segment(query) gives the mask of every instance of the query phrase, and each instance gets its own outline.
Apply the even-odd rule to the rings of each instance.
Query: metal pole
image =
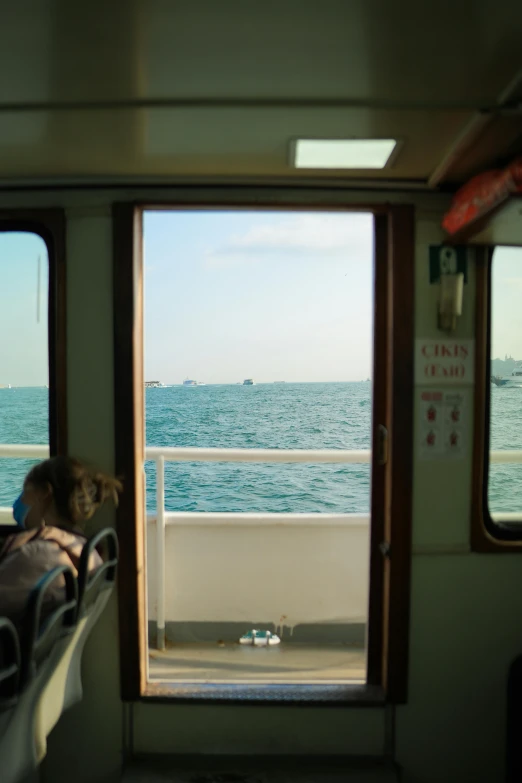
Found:
[[[38,256],[37,269],[37,305],[36,309],[37,319],[37,323],[41,322],[40,321],[40,298],[41,276],[41,256]]]
[[[161,455],[156,458],[156,504],[157,508],[156,527],[156,556],[157,616],[157,648],[161,650],[165,649],[165,514],[164,481],[164,457]]]

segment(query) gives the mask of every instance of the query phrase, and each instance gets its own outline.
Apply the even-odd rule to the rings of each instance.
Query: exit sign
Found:
[[[467,257],[468,247],[465,245],[452,246],[444,245],[430,245],[429,250],[429,264],[430,284],[439,283],[441,274],[454,274],[463,273],[464,277],[464,282],[467,283]]]
[[[457,340],[443,339],[417,339],[415,349],[415,384],[420,385],[436,386],[455,385],[470,385],[474,383],[474,341],[467,339]]]

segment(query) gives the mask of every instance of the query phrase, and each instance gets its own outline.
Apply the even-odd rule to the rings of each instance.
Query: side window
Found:
[[[489,458],[485,473],[485,494],[484,503],[489,531],[495,537],[522,540],[522,310],[519,303],[522,293],[522,248],[499,247],[494,250],[490,264],[489,287],[489,368],[490,379],[488,391],[489,398],[487,427],[489,442]]]
[[[13,526],[12,504],[20,492],[24,478],[31,466],[51,453],[66,452],[65,353],[64,218],[59,210],[15,214],[0,223],[0,528]]]

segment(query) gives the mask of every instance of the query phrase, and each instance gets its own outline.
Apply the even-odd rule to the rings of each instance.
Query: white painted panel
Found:
[[[396,737],[397,761],[404,766],[406,783],[432,783],[465,781],[481,783],[504,780],[506,689],[509,664],[522,652],[522,572],[520,555],[469,555],[415,557],[413,565],[411,621],[409,696],[408,705],[397,709]]]
[[[237,527],[167,526],[165,548],[166,576],[166,621],[191,622],[240,622],[258,619],[292,627],[304,623],[365,623],[367,618],[369,575],[369,526],[310,528],[264,526],[260,523],[254,527]],[[148,524],[147,547],[148,557],[147,570],[149,619],[156,619],[155,523]]]

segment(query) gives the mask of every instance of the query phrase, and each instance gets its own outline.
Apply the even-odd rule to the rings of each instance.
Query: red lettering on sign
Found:
[[[468,348],[464,345],[454,344],[456,345],[449,345],[441,343],[437,343],[433,344],[423,344],[421,350],[422,355],[425,359],[444,358],[455,358],[464,361],[468,358],[469,354]]]
[[[431,391],[423,391],[421,397],[421,399],[426,402],[435,401],[433,402],[442,401],[443,396],[442,392],[435,391],[429,392]]]
[[[453,364],[448,367],[437,363],[426,364],[424,369],[424,373],[427,377],[438,378],[464,378],[465,374],[465,366],[462,364]]]

